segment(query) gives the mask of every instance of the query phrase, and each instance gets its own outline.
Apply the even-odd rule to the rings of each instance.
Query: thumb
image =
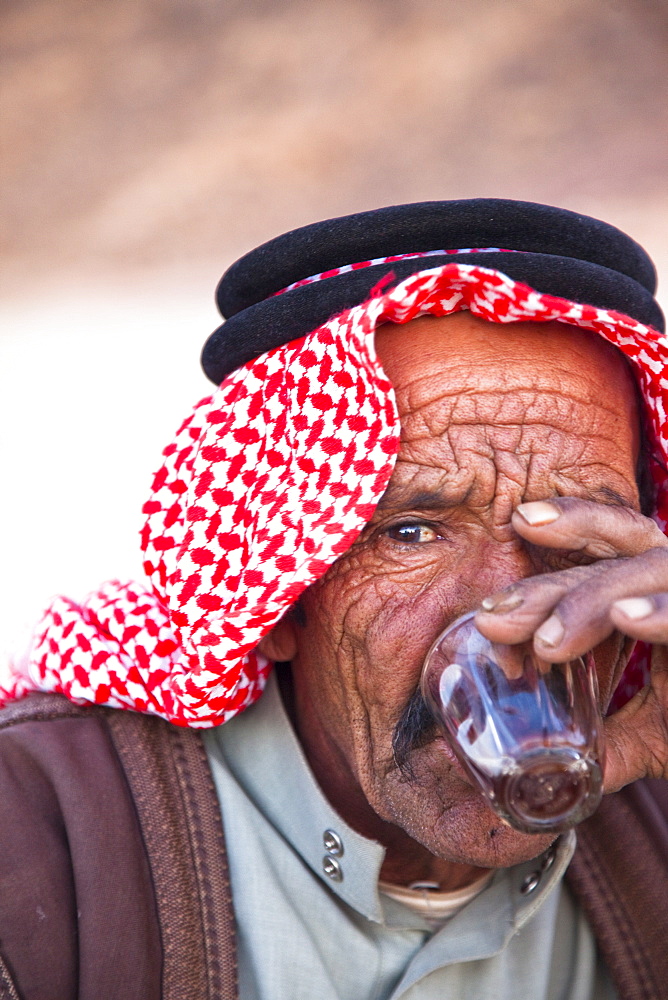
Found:
[[[664,672],[648,686],[638,693],[619,711],[605,720],[606,756],[604,771],[604,789],[606,793],[617,791],[624,786],[643,777],[668,778],[668,714],[665,709],[668,685],[666,676]]]

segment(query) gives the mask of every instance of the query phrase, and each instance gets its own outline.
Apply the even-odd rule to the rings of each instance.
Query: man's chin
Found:
[[[481,793],[470,786],[457,802],[444,809],[436,816],[432,827],[431,844],[424,844],[435,854],[447,861],[485,868],[505,868],[528,861],[542,853],[556,838],[556,833],[526,834],[514,829],[494,812]]]
[[[436,856],[446,861],[486,868],[505,868],[530,860],[543,852],[557,838],[555,833],[528,834],[517,831],[499,817],[450,752],[445,754],[438,740],[414,754],[411,764],[413,775],[395,776],[391,793],[393,821]]]

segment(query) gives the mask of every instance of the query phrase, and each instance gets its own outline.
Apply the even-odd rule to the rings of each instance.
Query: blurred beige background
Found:
[[[622,227],[647,247],[664,277],[663,306],[668,278],[668,4],[663,0],[123,0],[6,0],[0,10],[2,132],[2,288],[0,294],[0,459],[5,484],[1,497],[0,645],[10,650],[53,591],[78,596],[108,576],[133,576],[140,570],[136,539],[141,506],[162,448],[192,403],[209,390],[198,366],[199,349],[217,321],[212,301],[215,282],[228,264],[260,241],[316,219],[396,202],[485,195],[539,200],[596,215]]]

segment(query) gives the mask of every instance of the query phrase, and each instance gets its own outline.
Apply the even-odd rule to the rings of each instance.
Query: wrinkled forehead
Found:
[[[506,328],[491,324],[466,312],[444,317],[422,317],[409,324],[412,329],[402,331],[389,324],[378,329],[376,347],[385,371],[393,384],[401,426],[401,448],[389,490],[409,484],[423,497],[433,488],[453,503],[460,493],[487,507],[498,493],[514,489],[547,494],[605,488],[632,504],[637,502],[636,478],[641,435],[637,390],[632,373],[622,353],[592,333],[561,324],[518,323]]]
[[[504,325],[489,322],[468,312],[460,312],[445,316],[421,316],[402,328],[390,322],[376,329],[376,349],[384,370],[393,385],[400,414],[428,404],[431,398],[467,396],[490,397],[492,421],[494,399],[508,396],[498,420],[507,423],[512,399],[533,393],[538,406],[538,397],[553,398],[556,406],[560,397],[567,394],[577,402],[588,403],[595,400],[605,409],[607,399],[622,404],[623,422],[615,419],[614,430],[621,435],[624,424],[637,429],[639,422],[637,382],[627,360],[620,350],[593,333],[562,323],[520,322]]]

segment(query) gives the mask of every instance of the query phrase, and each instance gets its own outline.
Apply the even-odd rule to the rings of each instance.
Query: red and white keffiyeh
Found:
[[[390,479],[398,451],[400,428],[393,390],[376,357],[373,333],[382,322],[406,323],[422,314],[442,316],[464,309],[497,324],[559,321],[597,333],[629,357],[644,399],[646,428],[654,460],[658,522],[664,530],[668,520],[668,380],[664,376],[668,344],[659,332],[618,313],[542,294],[498,272],[473,265],[449,264],[413,275],[299,339],[265,354],[236,371],[194,409],[164,453],[165,462],[155,477],[141,540],[150,584],[109,582],[80,604],[58,597],[46,611],[35,637],[27,675],[17,673],[0,693],[0,704],[35,690],[64,693],[70,699],[155,714],[181,726],[208,727],[226,721],[259,697],[271,666],[255,647],[300,595],[351,545],[371,516]],[[646,651],[641,651],[628,667],[617,697],[624,700],[647,681]]]

